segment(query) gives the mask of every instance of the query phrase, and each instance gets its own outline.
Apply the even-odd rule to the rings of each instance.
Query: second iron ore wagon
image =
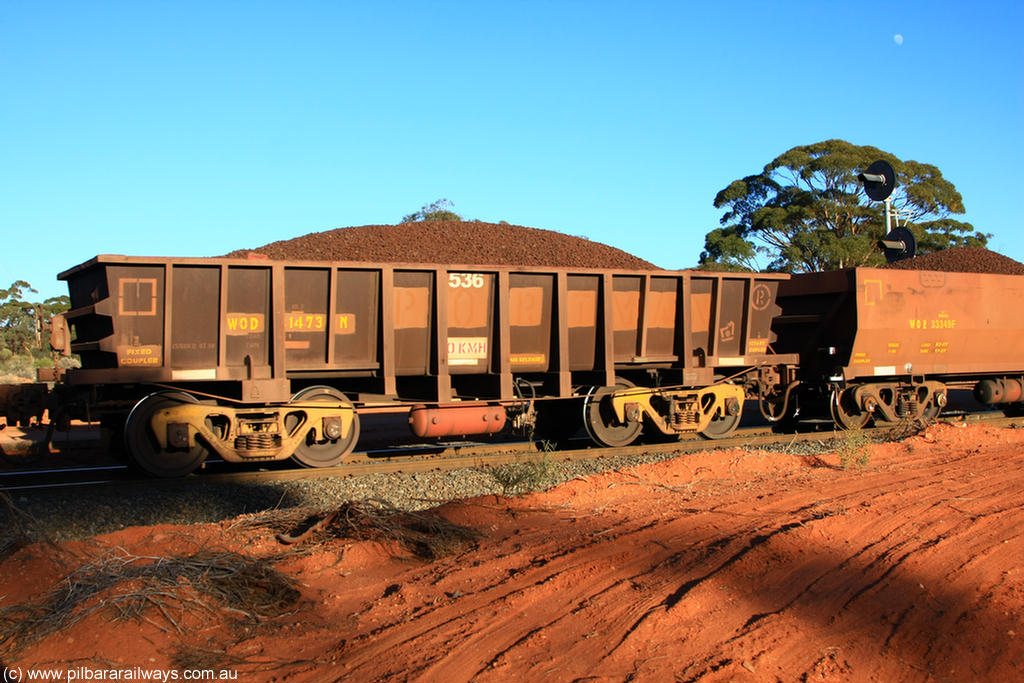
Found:
[[[1024,275],[868,268],[793,275],[780,286],[779,299],[782,313],[775,322],[778,351],[800,355],[800,398],[824,408],[841,427],[862,427],[870,420],[888,424],[936,416],[947,403],[950,388],[973,388],[978,400],[1017,414],[1024,408]]]

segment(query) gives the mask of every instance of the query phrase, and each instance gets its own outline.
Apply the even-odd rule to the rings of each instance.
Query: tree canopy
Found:
[[[26,292],[36,292],[27,281],[17,280],[8,288],[0,288],[0,374],[23,374],[29,377],[33,364],[52,364],[49,358],[48,347],[41,335],[42,327],[53,315],[68,310],[70,301],[67,296],[52,297],[40,303],[25,301],[24,296]]]
[[[914,161],[903,161],[891,154],[870,146],[858,146],[842,140],[830,140],[790,149],[766,165],[761,173],[733,181],[715,196],[714,207],[724,209],[721,226],[707,234],[699,267],[717,270],[767,270],[789,272],[813,271],[884,264],[885,260],[878,243],[885,233],[884,203],[869,200],[856,176],[879,158],[892,164],[897,174],[897,186],[891,198],[892,206],[899,211],[900,225],[907,224],[917,238],[919,255],[957,246],[984,246],[991,235],[976,231],[972,225],[950,217],[964,212],[962,196],[935,166]]]
[[[453,211],[454,203],[447,199],[440,199],[430,204],[424,206],[418,211],[403,217],[401,223],[428,221],[461,221],[462,217]]]

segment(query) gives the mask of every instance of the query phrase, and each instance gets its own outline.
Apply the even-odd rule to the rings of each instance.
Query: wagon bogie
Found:
[[[872,382],[843,387],[834,387],[830,397],[830,411],[836,425],[844,429],[859,429],[872,421],[879,426],[890,426],[917,420],[931,420],[937,417],[948,401],[948,389],[943,383],[931,381]]]
[[[931,419],[937,416],[947,402],[947,388],[943,383],[932,381],[911,382],[895,382],[867,383],[848,388],[846,391],[851,394],[851,402],[859,409],[873,417],[876,424],[896,424],[903,421],[919,419]]]
[[[198,401],[194,396],[181,391],[161,391],[146,396],[135,405],[125,421],[124,436],[128,454],[143,470],[157,476],[181,476],[197,469],[211,452],[232,463],[281,460],[291,457],[305,466],[329,466],[337,464],[354,446],[359,433],[358,418],[352,405],[335,391],[311,392],[307,390],[287,404],[267,404],[256,406],[227,406]]]
[[[722,438],[731,434],[738,425],[746,393],[742,386],[726,383],[698,388],[655,388],[618,386],[605,388],[607,407],[604,417],[606,421],[620,425],[634,425],[637,431],[646,424],[647,428],[663,435],[674,436],[696,432],[713,439]]]

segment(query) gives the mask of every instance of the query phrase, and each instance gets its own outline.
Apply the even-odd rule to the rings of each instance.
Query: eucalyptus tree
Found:
[[[881,265],[885,260],[878,243],[885,233],[884,204],[869,200],[857,176],[875,160],[882,159],[892,164],[897,174],[897,187],[890,200],[902,224],[906,222],[917,238],[919,254],[959,246],[984,246],[991,235],[976,231],[972,225],[952,217],[964,213],[963,199],[952,183],[944,178],[936,166],[915,161],[905,161],[875,147],[854,145],[843,140],[830,140],[790,149],[767,164],[760,173],[735,180],[715,196],[714,206],[726,210],[719,223],[723,226],[707,233],[700,268],[723,270],[765,270],[789,272],[828,270],[845,267]]]

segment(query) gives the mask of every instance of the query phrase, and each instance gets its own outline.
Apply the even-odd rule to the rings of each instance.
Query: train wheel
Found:
[[[600,445],[612,447],[620,447],[628,445],[635,441],[642,430],[642,423],[638,421],[621,423],[617,420],[609,400],[604,398],[616,391],[632,388],[633,384],[625,380],[619,379],[614,386],[594,387],[588,392],[583,404],[583,422],[587,433],[594,442]]]
[[[348,435],[337,439],[326,439],[319,428],[309,427],[305,438],[299,445],[291,456],[294,462],[306,467],[330,467],[338,465],[354,448],[359,438],[359,426],[358,415],[354,415],[352,424]],[[296,393],[290,403],[327,402],[349,404],[345,396],[333,388],[322,386],[313,386]],[[299,424],[299,417],[290,415],[285,418],[285,428],[290,434]]]
[[[863,428],[871,418],[871,413],[861,410],[856,404],[851,390],[837,390],[832,393],[830,403],[831,414],[836,425],[846,430],[853,430]]]
[[[133,463],[151,475],[168,478],[184,476],[196,470],[210,453],[205,447],[197,443],[188,448],[174,449],[163,449],[152,430],[151,419],[158,411],[183,403],[198,403],[197,399],[189,394],[177,391],[166,391],[151,394],[138,402],[131,411],[126,421],[124,429],[124,441],[126,449]]]
[[[735,415],[726,415],[713,418],[706,429],[698,433],[705,438],[713,440],[727,438],[734,433],[740,422],[741,418],[741,414]]]

